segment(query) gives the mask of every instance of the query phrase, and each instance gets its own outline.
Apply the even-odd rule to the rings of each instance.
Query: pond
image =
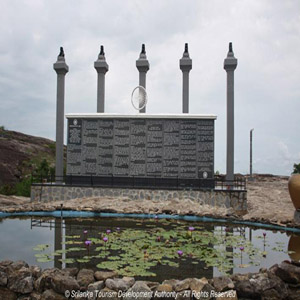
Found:
[[[193,222],[180,220],[172,220],[155,218],[147,219],[119,218],[60,218],[32,217],[30,218],[0,218],[0,259],[24,260],[31,265],[37,264],[44,269],[48,267],[67,267],[90,268],[96,270],[116,270],[120,275],[133,276],[144,280],[161,281],[172,278],[181,279],[192,277],[200,278],[204,276],[208,278],[225,274],[252,272],[257,272],[261,267],[268,268],[274,264],[290,258],[300,260],[300,236],[294,233],[282,231],[275,231],[252,227],[222,223]]]

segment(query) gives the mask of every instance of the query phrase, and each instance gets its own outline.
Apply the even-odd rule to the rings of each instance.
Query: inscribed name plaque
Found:
[[[200,178],[213,178],[214,170],[214,116],[202,118],[198,116],[189,115],[159,116],[155,115],[121,116],[109,114],[98,114],[91,117],[78,116],[74,117],[68,116],[68,136],[67,175],[94,176],[169,178],[195,179]]]

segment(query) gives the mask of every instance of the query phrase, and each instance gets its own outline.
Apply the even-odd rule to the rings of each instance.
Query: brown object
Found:
[[[292,251],[293,252],[289,253],[289,257],[293,260],[299,262],[300,260],[300,236],[296,235],[291,235],[288,246],[288,251]]]
[[[300,209],[300,174],[293,174],[290,178],[288,182],[288,186],[291,199],[296,210]]]

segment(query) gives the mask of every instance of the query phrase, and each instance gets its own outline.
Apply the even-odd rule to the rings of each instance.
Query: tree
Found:
[[[300,174],[300,163],[298,164],[294,164],[294,165],[293,168],[294,166],[293,174]]]

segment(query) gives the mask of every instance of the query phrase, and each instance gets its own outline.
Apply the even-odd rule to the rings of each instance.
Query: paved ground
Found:
[[[144,200],[134,201],[125,199],[121,200],[117,200],[112,198],[102,198],[78,199],[69,201],[64,203],[64,208],[68,209],[98,211],[123,212],[130,213],[165,213],[187,215],[185,214],[202,215],[220,217],[232,217],[254,221],[259,221],[284,225],[293,225],[294,208],[289,196],[287,185],[288,177],[261,175],[255,177],[255,181],[247,183],[248,195],[248,212],[243,216],[236,216],[230,211],[225,209],[213,207],[196,205],[193,201],[175,199],[168,201],[156,201]],[[29,198],[12,196],[10,197],[0,195],[0,211],[33,210],[52,210],[60,208],[61,202],[53,202],[49,204],[31,203]]]

